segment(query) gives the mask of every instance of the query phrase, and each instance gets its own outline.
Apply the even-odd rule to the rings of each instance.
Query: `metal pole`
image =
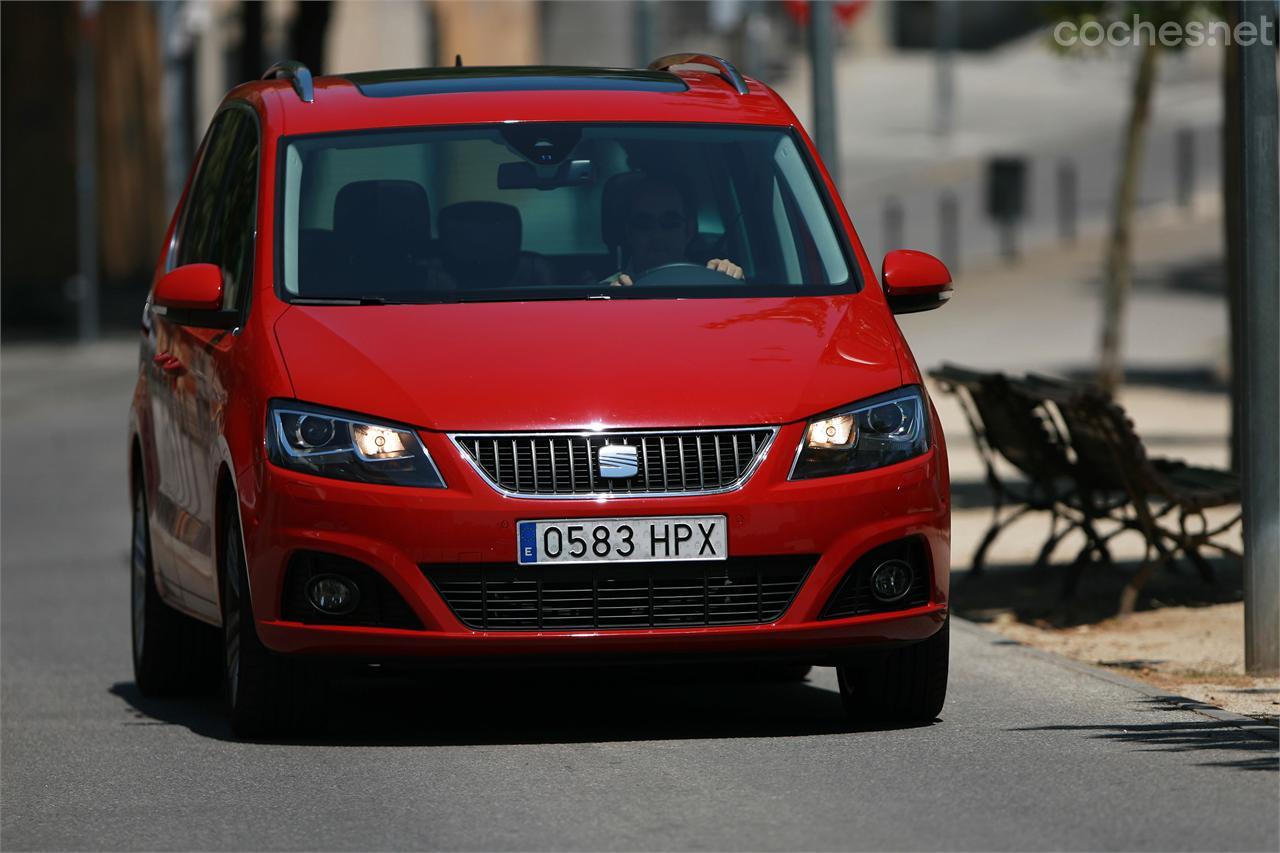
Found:
[[[955,0],[939,0],[934,7],[934,30],[936,59],[935,102],[935,132],[942,137],[950,136],[953,128],[955,87],[954,82],[954,49],[957,39],[958,17],[959,9]]]
[[[767,53],[765,49],[770,40],[769,23],[763,8],[763,3],[754,0],[747,7],[742,23],[742,62],[739,68],[752,76],[759,77],[765,74]]]
[[[77,322],[78,338],[81,343],[89,343],[97,339],[99,331],[99,314],[97,265],[96,154],[96,40],[98,5],[96,0],[84,0],[79,7],[79,31],[75,102],[76,130],[76,185],[77,195],[78,269],[74,293],[77,303]]]
[[[834,183],[839,187],[840,166],[837,139],[837,120],[834,90],[834,73],[835,33],[834,6],[827,0],[810,0],[809,38],[812,70],[812,93],[814,137],[821,157]]]
[[[1254,23],[1260,36],[1251,44],[1239,43],[1241,138],[1241,253],[1244,277],[1245,382],[1244,386],[1245,442],[1243,473],[1245,632],[1245,668],[1252,674],[1280,673],[1280,432],[1275,428],[1280,421],[1280,169],[1275,48],[1277,28],[1275,3],[1267,0],[1243,0],[1240,21]]]
[[[633,0],[633,40],[636,57],[635,63],[636,67],[643,68],[656,58],[654,47],[653,5],[651,0]]]

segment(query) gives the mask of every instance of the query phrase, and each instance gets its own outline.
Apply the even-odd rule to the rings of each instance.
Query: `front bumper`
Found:
[[[543,500],[507,497],[496,492],[462,459],[446,435],[424,434],[423,439],[450,488],[442,490],[372,486],[299,474],[262,463],[256,500],[244,511],[252,602],[260,636],[269,648],[284,653],[372,658],[555,658],[725,655],[826,659],[852,647],[923,640],[938,630],[947,613],[950,516],[945,454],[940,442],[922,457],[883,469],[844,476],[793,482],[786,479],[803,424],[783,426],[767,455],[743,489],[730,493],[669,498],[611,498],[607,500]],[[422,564],[516,563],[516,522],[524,519],[713,514],[728,516],[730,555],[820,554],[788,609],[773,623],[760,625],[596,630],[485,631],[468,628],[459,621],[423,574]],[[280,618],[285,566],[297,550],[322,551],[360,561],[382,574],[414,611],[425,630],[305,624]],[[829,620],[818,617],[857,557],[879,545],[912,535],[923,538],[930,567],[928,604],[906,610]]]

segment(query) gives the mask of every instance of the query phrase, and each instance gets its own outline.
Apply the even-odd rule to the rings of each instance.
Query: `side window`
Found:
[[[251,278],[255,223],[259,143],[255,122],[242,109],[228,109],[215,119],[196,180],[188,199],[175,259],[177,265],[193,263],[213,263],[222,267],[224,279],[224,311],[240,306],[245,283]]]
[[[212,255],[223,269],[224,283],[224,310],[235,309],[243,303],[243,296],[251,281],[253,265],[259,149],[258,133],[254,122],[243,112],[237,111],[239,119],[234,152],[227,170],[226,185],[223,202],[212,229],[215,239]]]
[[[175,265],[214,261],[211,256],[213,223],[223,196],[222,192],[228,164],[236,139],[236,129],[239,124],[239,110],[230,110],[222,113],[215,119],[195,181],[188,197],[175,259]]]

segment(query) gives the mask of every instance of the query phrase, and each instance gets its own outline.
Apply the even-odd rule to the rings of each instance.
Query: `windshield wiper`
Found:
[[[492,293],[480,292],[467,295],[459,295],[457,301],[463,303],[492,302],[530,302],[553,301],[575,301],[609,299],[613,298],[612,294],[602,294],[598,292],[588,292],[568,294],[535,294],[514,292]]]
[[[403,303],[377,296],[365,296],[361,297],[295,297],[290,299],[291,304],[312,305],[346,305],[353,306],[403,304]]]

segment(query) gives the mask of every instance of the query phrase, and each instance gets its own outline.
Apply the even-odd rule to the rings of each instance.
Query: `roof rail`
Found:
[[[648,70],[664,71],[678,65],[694,64],[715,68],[725,80],[733,86],[739,95],[748,95],[749,91],[745,81],[734,65],[719,57],[703,53],[682,53],[662,56],[648,64]]]
[[[285,60],[273,64],[264,74],[261,79],[265,80],[283,78],[291,81],[294,89],[301,101],[311,104],[314,100],[314,91],[312,75],[307,66],[301,62],[294,60]]]

